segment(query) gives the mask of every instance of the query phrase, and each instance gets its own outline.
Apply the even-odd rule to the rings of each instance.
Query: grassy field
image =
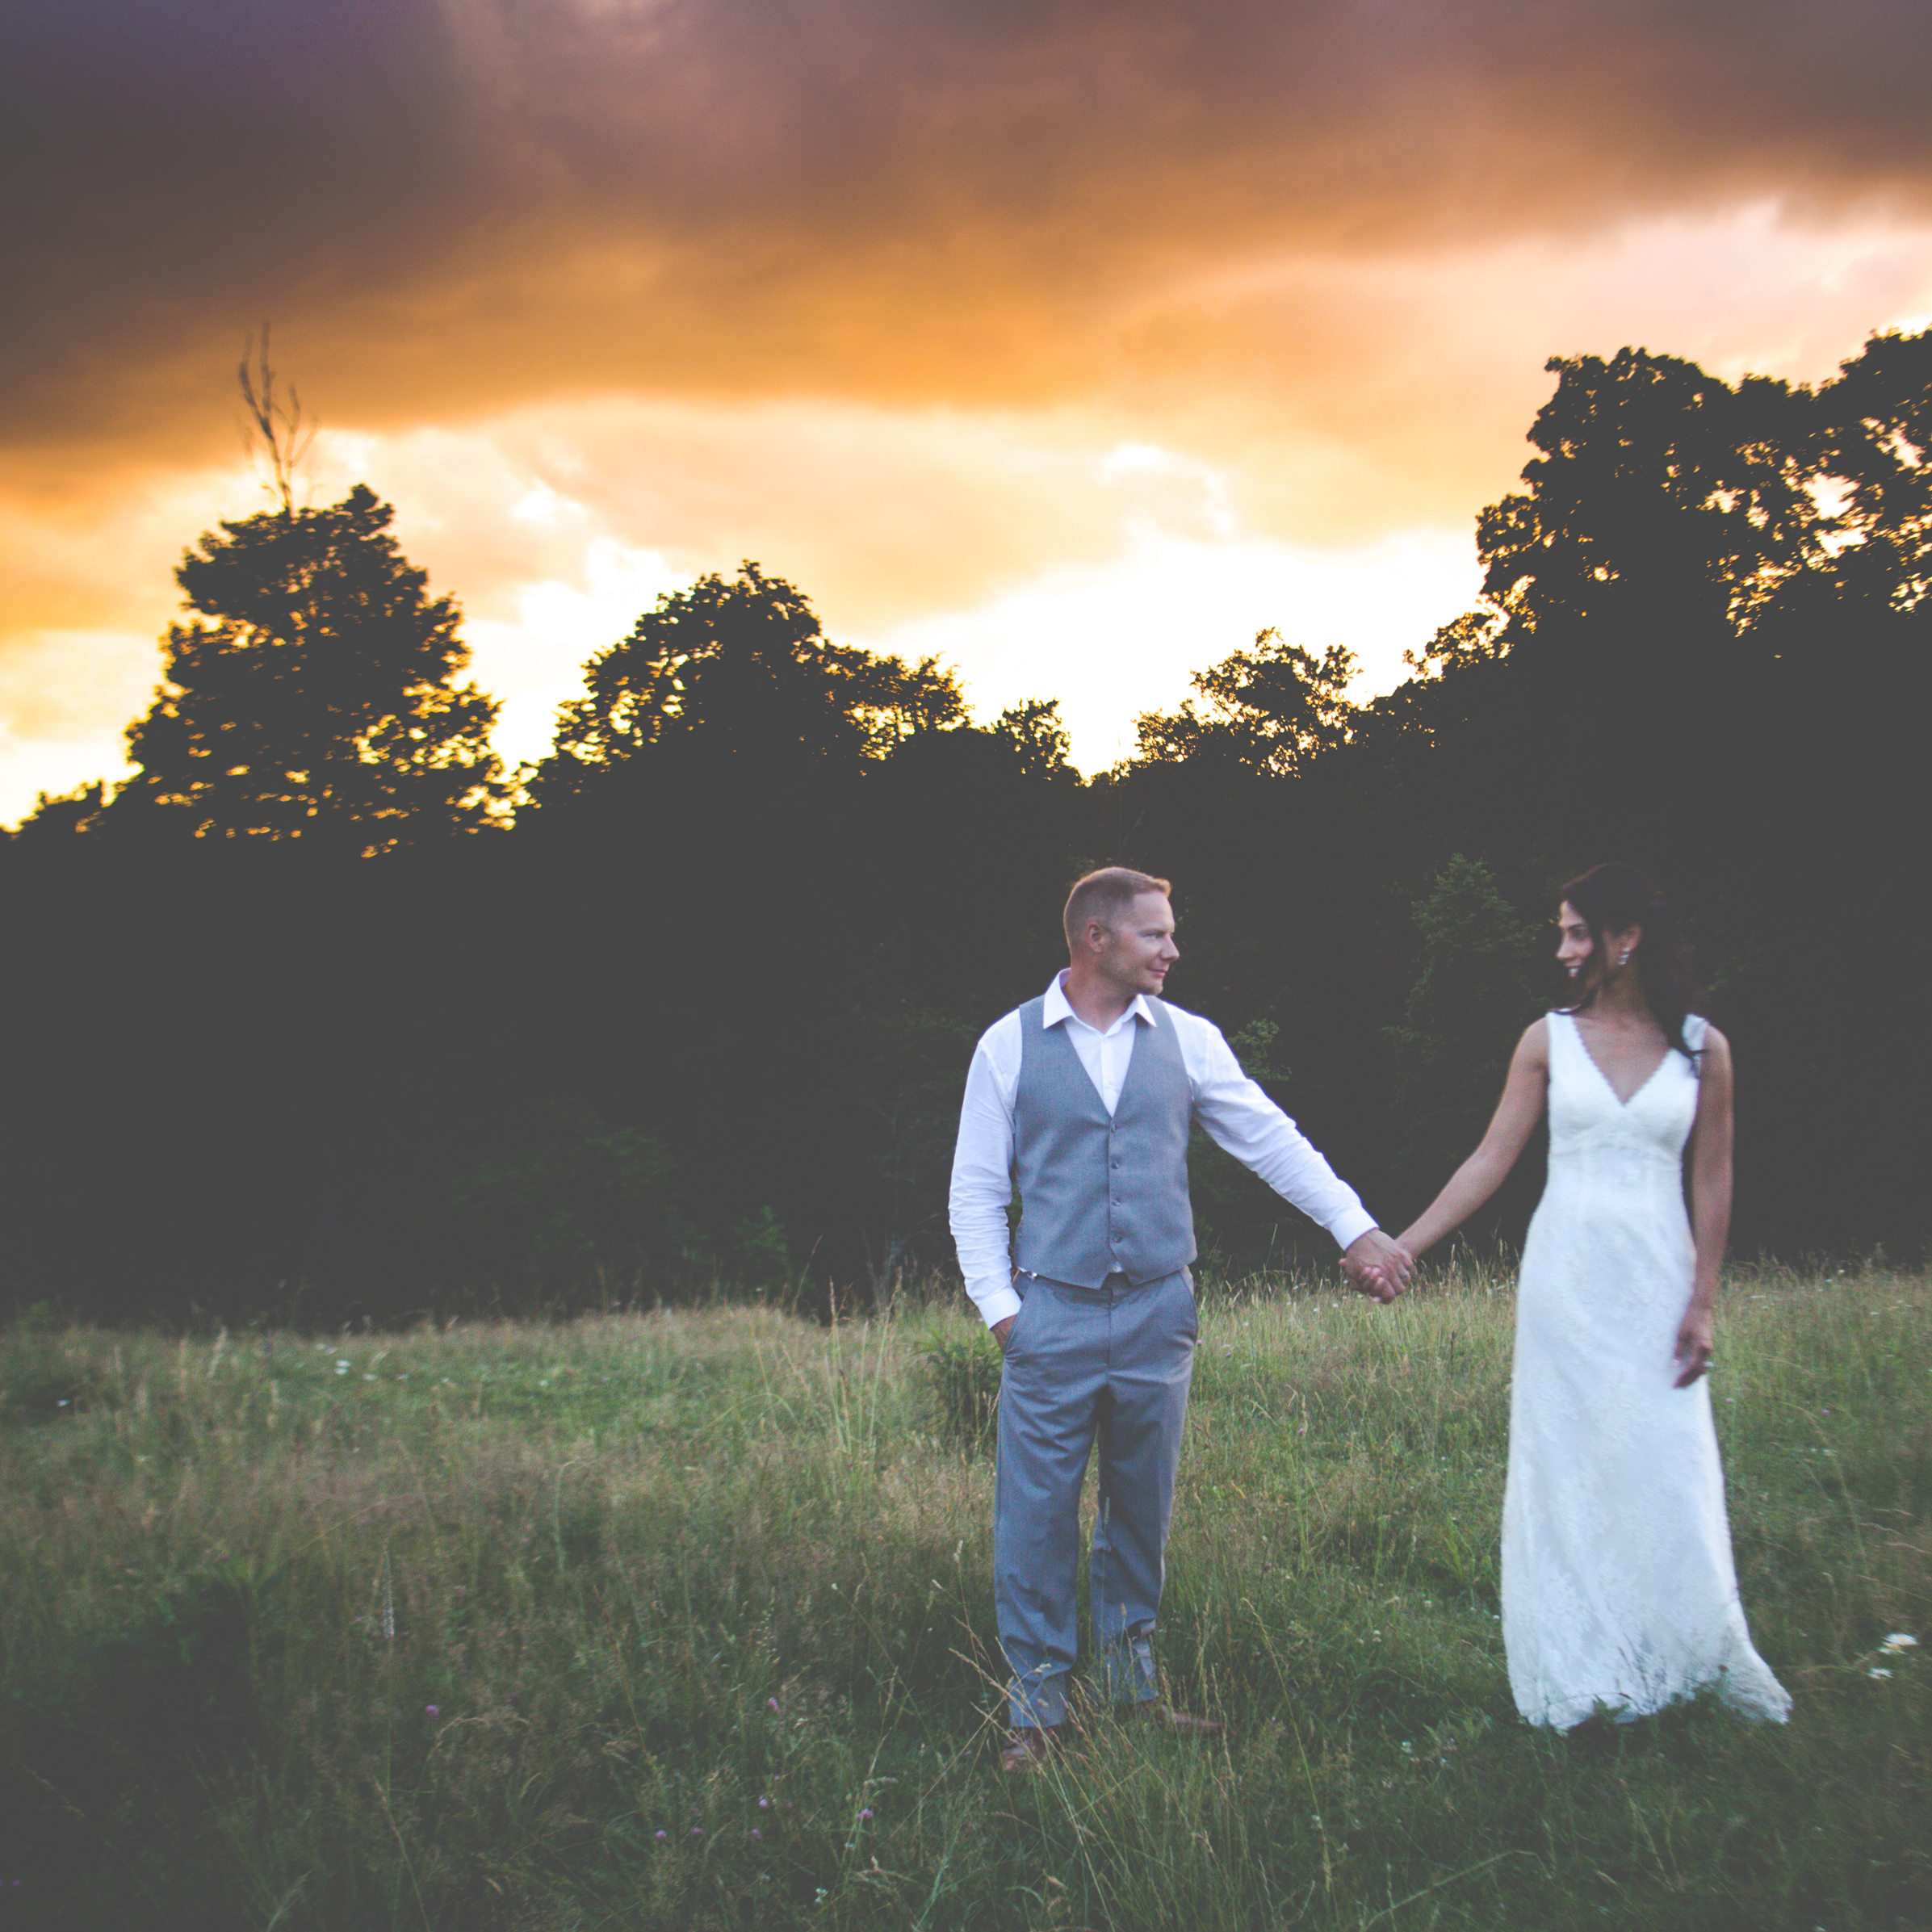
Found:
[[[1171,1560],[1163,1653],[1176,1699],[1227,1719],[1224,1741],[1192,1747],[1098,1721],[1067,1764],[1037,1780],[1000,1780],[989,1558],[991,1465],[975,1440],[990,1369],[973,1325],[938,1309],[828,1330],[757,1307],[375,1336],[193,1338],[15,1326],[0,1341],[0,1926],[231,1928],[1134,1927],[1882,1928],[1932,1926],[1932,1292],[1917,1274],[1740,1272],[1723,1305],[1718,1400],[1741,1586],[1758,1644],[1796,1699],[1788,1727],[1754,1727],[1705,1704],[1569,1740],[1525,1728],[1510,1704],[1495,1609],[1512,1285],[1473,1267],[1386,1312],[1279,1278],[1209,1289]]]

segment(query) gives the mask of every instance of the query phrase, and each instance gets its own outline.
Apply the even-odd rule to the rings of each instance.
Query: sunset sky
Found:
[[[1058,696],[1088,769],[1130,748],[1133,718],[1271,623],[1297,642],[1353,645],[1371,690],[1398,681],[1402,654],[1473,599],[1474,514],[1514,484],[1551,356],[1643,345],[1719,371],[1822,379],[1876,329],[1932,321],[1932,31],[1909,0],[16,0],[0,27],[6,298],[0,305],[0,821],[122,764],[121,729],[149,702],[181,550],[203,529],[266,505],[241,446],[233,371],[247,336],[272,318],[275,364],[321,425],[307,488],[319,503],[363,479],[396,504],[404,549],[463,605],[478,681],[506,702],[499,745],[510,761],[540,755],[580,664],[668,588],[751,557],[805,590],[836,638],[953,663],[982,716],[1026,696]]]

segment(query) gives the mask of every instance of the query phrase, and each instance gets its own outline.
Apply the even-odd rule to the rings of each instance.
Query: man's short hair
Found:
[[[1117,919],[1128,911],[1135,899],[1146,893],[1171,895],[1170,882],[1135,870],[1117,866],[1101,869],[1083,876],[1073,886],[1064,909],[1063,926],[1070,949],[1076,946],[1088,922],[1096,919],[1111,929]]]

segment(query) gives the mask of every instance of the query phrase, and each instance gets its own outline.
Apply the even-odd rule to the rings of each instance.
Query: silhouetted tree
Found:
[[[1825,555],[1829,521],[1808,485],[1817,473],[1809,394],[1770,379],[1748,376],[1735,389],[1689,362],[1626,348],[1607,363],[1595,356],[1553,359],[1559,385],[1532,425],[1529,439],[1541,453],[1522,473],[1528,488],[1482,511],[1477,526],[1486,597],[1510,617],[1519,634],[1542,634],[1559,622],[1612,618],[1630,627],[1631,644],[1642,647],[1653,627],[1709,635],[1748,619],[1792,573],[1815,565]]]
[[[746,783],[805,763],[848,769],[884,756],[902,736],[962,723],[966,708],[954,677],[929,658],[913,665],[828,640],[804,595],[748,560],[733,581],[707,574],[685,591],[664,594],[622,641],[594,656],[585,667],[586,695],[562,708],[553,754],[539,765],[530,789],[540,804],[574,793],[589,776],[667,750],[700,753],[721,778]]]
[[[95,780],[61,794],[38,794],[34,810],[24,818],[12,837],[24,840],[31,844],[96,835],[103,826],[109,804],[105,781]]]
[[[116,796],[115,812],[140,806],[164,808],[200,836],[300,840],[370,853],[488,824],[503,799],[498,763],[488,743],[498,706],[473,685],[452,682],[467,660],[454,600],[428,596],[425,574],[407,563],[389,532],[394,510],[360,484],[339,504],[321,509],[281,508],[223,526],[188,552],[175,576],[196,618],[170,629],[163,683],[149,713],[128,730],[129,755],[140,769]]]
[[[244,405],[243,441],[253,453],[257,446],[269,470],[268,491],[284,513],[293,512],[295,477],[313,442],[318,425],[306,416],[293,385],[284,387],[270,360],[271,326],[265,320],[258,342],[247,341],[237,370],[237,383]]]
[[[1205,702],[1201,712],[1189,698],[1173,714],[1144,713],[1137,721],[1138,756],[1144,761],[1168,764],[1202,758],[1278,776],[1290,775],[1311,757],[1345,740],[1354,709],[1346,694],[1356,666],[1353,653],[1341,645],[1330,645],[1319,658],[1301,646],[1286,643],[1272,627],[1258,632],[1252,650],[1235,653],[1207,670],[1193,673],[1189,681]]]
[[[1825,471],[1846,487],[1832,520],[1829,556],[1831,586],[1839,598],[1875,603],[1901,612],[1916,607],[1932,589],[1932,330],[1909,336],[1891,331],[1871,338],[1859,356],[1842,364],[1841,376],[1820,391],[1817,409]]]
[[[1533,935],[1562,878],[1610,855],[1643,864],[1683,911],[1740,1069],[1738,1240],[1788,1251],[1922,1240],[1926,1222],[1908,1121],[1926,1079],[1910,945],[1886,937],[1912,910],[1898,853],[1917,816],[1932,625],[1932,337],[1880,337],[1816,391],[1716,379],[1641,351],[1562,364],[1523,490],[1482,521],[1491,598],[1418,648],[1407,684],[1352,709],[1346,652],[1292,650],[1273,633],[1200,674],[1178,715],[1145,720],[1140,758],[1083,783],[1050,700],[970,727],[948,673],[828,643],[803,597],[752,566],[665,600],[594,665],[531,803],[503,838],[419,840],[371,861],[353,813],[340,861],[308,859],[313,837],[122,838],[169,815],[83,787],[0,844],[0,881],[19,941],[0,955],[0,1000],[22,1016],[0,1140],[0,1293],[117,1313],[242,1312],[306,1293],[305,1316],[681,1291],[723,1277],[884,1288],[901,1266],[946,1262],[945,1178],[970,1041],[992,1016],[1038,991],[1061,958],[1053,916],[1071,876],[1116,859],[1176,880],[1183,954],[1175,996],[1212,1017],[1378,1213],[1417,1205],[1479,1132],[1523,1023],[1561,994]],[[1196,1189],[1202,1240],[1230,1268],[1326,1245],[1248,1175],[1203,1147]],[[275,720],[329,656],[262,643],[279,677],[239,683],[221,717]],[[275,484],[278,510],[210,540],[225,564],[324,536]],[[210,776],[250,783],[254,724],[208,732]],[[1513,1237],[1536,1181],[1532,1157],[1494,1224]]]
[[[1078,774],[1070,761],[1071,740],[1059,714],[1058,699],[1025,701],[1000,713],[991,728],[992,735],[1013,748],[1021,777],[1077,782]]]

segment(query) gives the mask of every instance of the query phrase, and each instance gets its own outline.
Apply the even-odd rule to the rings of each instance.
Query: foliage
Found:
[[[1425,1200],[1477,1132],[1515,1033],[1561,987],[1498,935],[1533,932],[1561,879],[1609,856],[1644,865],[1683,910],[1740,1071],[1736,1239],[1746,1251],[1918,1254],[1930,1225],[1910,1134],[1922,1081],[1912,947],[1860,940],[1900,902],[1899,840],[1918,819],[1928,674],[1932,335],[1880,337],[1816,390],[1716,376],[1645,350],[1559,363],[1523,486],[1479,530],[1490,597],[1416,651],[1407,683],[1354,706],[1345,647],[1290,647],[1273,631],[1203,672],[1176,716],[1149,719],[1139,756],[1083,782],[1050,698],[967,725],[951,673],[830,642],[799,591],[751,566],[664,600],[593,666],[531,797],[501,837],[427,838],[450,815],[403,784],[349,808],[333,850],[299,791],[170,840],[178,815],[91,787],[44,807],[0,851],[15,942],[0,958],[0,995],[18,1016],[0,1137],[0,1296],[128,1319],[285,1314],[392,1321],[483,1305],[510,1280],[550,1308],[602,1306],[616,1280],[702,1297],[721,1276],[865,1300],[949,1262],[947,1161],[972,1041],[1059,965],[1057,910],[1080,871],[1120,861],[1176,881],[1181,953],[1171,995],[1264,1051],[1270,1090],[1385,1222]],[[1203,1139],[1193,1172],[1203,1248],[1230,1267],[1326,1251],[1326,1238]],[[344,507],[255,518],[211,541],[210,569],[339,522]],[[442,610],[393,552],[383,506],[362,563],[423,621]],[[655,1150],[649,1212],[613,1180],[618,1146]],[[310,670],[270,640],[260,653],[300,711]],[[1498,1202],[1497,1237],[1519,1234],[1535,1161]],[[553,1105],[597,1128],[541,1145]],[[219,836],[225,824],[273,828],[284,807],[302,836]],[[348,752],[346,785],[392,783]],[[449,1178],[472,1190],[453,1225]]]
[[[539,766],[530,786],[539,802],[571,794],[591,773],[671,748],[697,754],[743,782],[758,782],[802,762],[848,767],[884,756],[906,735],[962,723],[966,706],[953,675],[928,658],[913,665],[828,640],[805,597],[782,579],[769,577],[748,560],[731,582],[709,574],[684,591],[664,593],[622,642],[593,656],[585,669],[586,694],[562,708],[553,754]]]
[[[1559,385],[1529,433],[1540,454],[1523,472],[1529,488],[1484,511],[1478,526],[1486,596],[1531,634],[1553,622],[1611,617],[1628,624],[1662,623],[1694,633],[1749,617],[1793,573],[1823,559],[1825,520],[1806,486],[1816,470],[1806,459],[1803,396],[1781,383],[1750,377],[1736,390],[1687,361],[1626,348],[1608,363],[1592,356],[1552,359]]]
[[[1059,715],[1058,699],[1026,701],[1000,712],[991,729],[993,737],[1012,748],[1021,776],[1025,778],[1078,782],[1078,773],[1070,762],[1071,740]]]
[[[1504,901],[1487,866],[1456,853],[1414,908],[1421,959],[1399,1023],[1387,1029],[1404,1167],[1424,1181],[1443,1179],[1473,1148],[1498,1096],[1517,1035],[1536,1010],[1528,970],[1536,930]]]
[[[1064,1767],[1016,1787],[990,1762],[1002,1716],[990,1594],[991,1468],[933,1434],[930,1359],[986,1347],[964,1317],[814,1325],[755,1307],[375,1336],[52,1332],[81,1402],[0,1422],[0,1872],[23,1924],[189,1928],[817,1926],[1393,1928],[1926,1926],[1932,1664],[1891,1633],[1926,1636],[1932,1495],[1932,1294],[1924,1280],[1875,1268],[1834,1277],[1745,1272],[1727,1285],[1718,1410],[1741,1588],[1756,1641],[1797,1700],[1788,1726],[1754,1727],[1706,1704],[1574,1740],[1528,1729],[1511,1709],[1494,1611],[1512,1303],[1507,1274],[1468,1269],[1377,1311],[1321,1278],[1208,1285],[1163,1611],[1163,1654],[1176,1699],[1227,1720],[1225,1740],[1195,1748],[1095,1716]],[[15,1336],[0,1334],[0,1387],[11,1386]]]
[[[322,509],[285,507],[223,525],[187,554],[175,575],[196,618],[170,629],[162,685],[149,714],[128,729],[129,757],[140,769],[116,796],[116,813],[158,807],[197,836],[308,840],[367,854],[488,824],[503,794],[488,736],[498,708],[473,685],[451,681],[467,660],[453,601],[428,597],[425,574],[407,564],[388,531],[395,512],[359,484],[341,503]]]
[[[423,1217],[423,1245],[430,1263],[459,1283],[488,1286],[490,1301],[509,1309],[635,1301],[648,1276],[665,1276],[695,1239],[677,1211],[673,1164],[660,1143],[635,1128],[611,1128],[588,1105],[552,1100],[517,1122],[493,1151],[442,1176],[435,1205]]]
[[[942,1438],[970,1454],[989,1451],[993,1444],[1003,1371],[1003,1356],[999,1344],[987,1330],[975,1324],[962,1333],[945,1333],[927,1352],[921,1364],[935,1406]]]
[[[1148,762],[1179,763],[1197,759],[1230,765],[1256,773],[1290,777],[1309,759],[1345,741],[1353,708],[1345,693],[1357,667],[1354,654],[1342,645],[1330,644],[1319,658],[1300,645],[1287,643],[1272,627],[1258,632],[1252,651],[1235,653],[1212,668],[1193,674],[1190,682],[1206,702],[1204,717],[1188,699],[1173,715],[1146,713],[1137,722],[1138,756]]]
[[[1914,609],[1932,590],[1932,330],[1907,336],[1892,330],[1873,337],[1817,399],[1823,449],[1820,472],[1846,489],[1829,527],[1832,578],[1840,595],[1901,610]]]
[[[1540,454],[1523,472],[1529,488],[1485,510],[1478,524],[1486,597],[1523,633],[1595,618],[1695,635],[1751,628],[1792,609],[1816,615],[1824,602],[1909,610],[1932,582],[1932,333],[1880,335],[1818,392],[1752,375],[1733,388],[1685,360],[1626,348],[1608,362],[1590,356],[1552,359],[1559,384],[1529,433]]]
[[[870,988],[862,981],[837,1033],[823,1094],[825,1114],[847,1124],[844,1138],[855,1177],[862,1183],[869,1209],[862,1224],[867,1284],[876,1300],[888,1298],[923,1242],[929,1251],[944,1234],[941,1207],[947,1192],[956,1130],[960,1071],[974,1051],[974,1030],[946,1012],[918,1007],[902,995],[866,999]]]

